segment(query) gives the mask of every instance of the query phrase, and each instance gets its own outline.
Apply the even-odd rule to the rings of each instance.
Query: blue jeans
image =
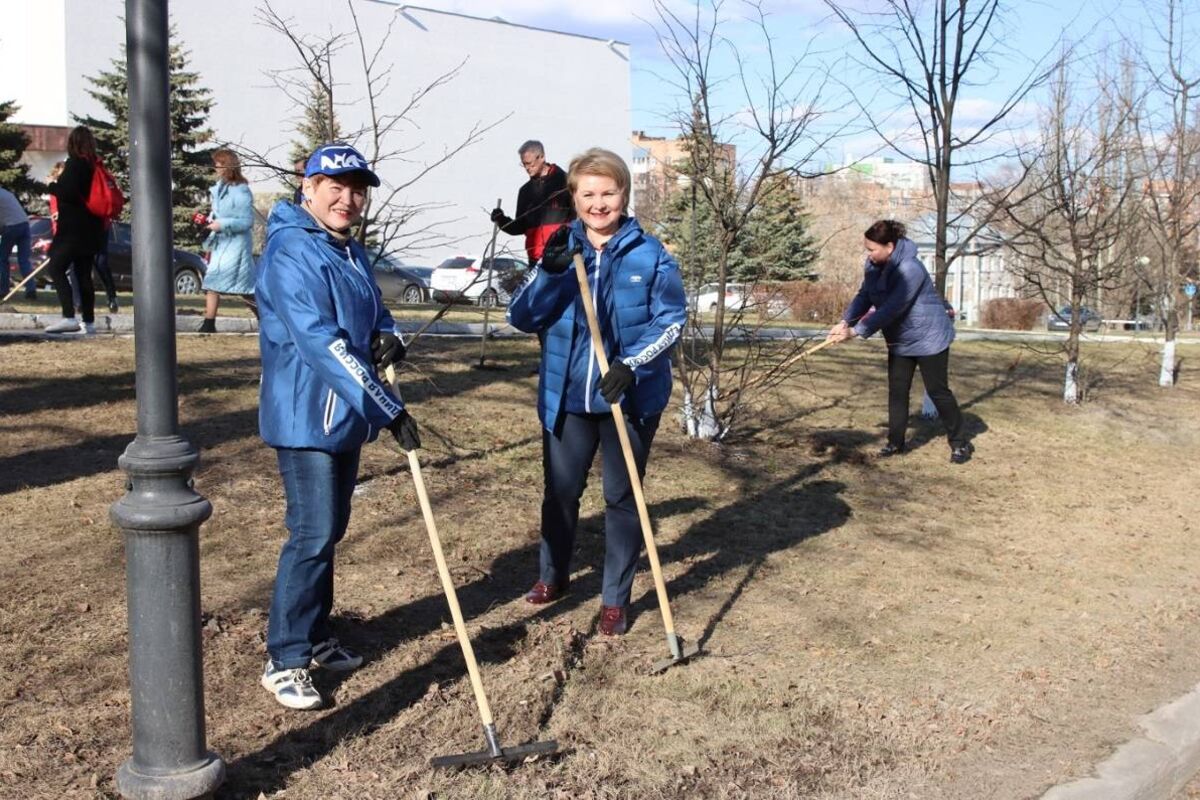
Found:
[[[286,500],[286,525],[290,534],[280,554],[268,625],[267,647],[269,655],[277,668],[291,669],[309,666],[313,646],[330,637],[328,622],[333,602],[334,584],[334,549],[346,531],[351,511],[351,499],[356,484],[360,450],[332,454],[315,450],[277,448],[278,459]]]
[[[636,565],[643,543],[636,503],[612,414],[584,414],[562,413],[560,429],[554,433],[543,429],[543,461],[545,488],[541,519],[540,580],[552,586],[568,584],[581,498],[589,470],[598,448],[602,451],[602,479],[605,504],[605,558],[602,587],[602,603],[607,606],[629,605]],[[644,474],[650,449],[660,419],[658,415],[641,421],[625,420],[640,478]]]
[[[27,277],[32,271],[30,223],[26,222],[8,226],[0,230],[0,263],[4,267],[0,272],[0,297],[7,295],[10,290],[10,276],[8,262],[9,256],[15,246],[16,247],[18,267],[22,278]],[[36,283],[30,283],[25,286],[25,296],[30,299],[36,298]]]

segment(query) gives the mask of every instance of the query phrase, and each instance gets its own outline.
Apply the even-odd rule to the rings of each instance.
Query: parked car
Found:
[[[118,291],[131,291],[133,287],[131,227],[128,223],[114,222],[108,233],[108,264]],[[173,254],[174,289],[176,294],[199,294],[206,270],[206,263],[200,255],[175,248]],[[30,216],[34,267],[46,258],[52,237],[49,217]],[[37,280],[41,286],[52,284],[51,276],[44,271],[38,274]],[[16,280],[20,280],[14,257],[9,263]],[[94,276],[96,285],[101,286],[98,276]]]
[[[718,304],[719,290],[719,283],[710,283],[701,286],[693,296],[695,308],[702,312],[711,312],[716,310]],[[725,310],[739,310],[744,309],[748,302],[747,287],[744,283],[726,283],[725,296]]]
[[[1064,306],[1056,312],[1051,312],[1048,316],[1046,326],[1047,331],[1066,331],[1070,329],[1071,311],[1071,306]],[[1102,324],[1102,317],[1087,307],[1079,307],[1079,312],[1082,329],[1086,331],[1098,331]]]
[[[405,265],[392,256],[384,256],[373,254],[372,271],[384,299],[407,304],[419,304],[430,300],[430,281],[433,271],[433,267],[425,267]]]
[[[486,260],[465,256],[447,258],[433,271],[430,282],[432,297],[435,302],[458,302],[473,303],[484,306],[506,305],[512,294],[519,286],[528,269],[525,261],[509,256],[495,257],[490,284],[487,278],[488,266]]]

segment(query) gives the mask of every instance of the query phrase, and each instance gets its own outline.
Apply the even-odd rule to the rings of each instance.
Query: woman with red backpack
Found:
[[[106,247],[105,220],[89,211],[86,203],[91,192],[96,160],[96,145],[92,132],[85,126],[76,126],[69,135],[67,145],[68,157],[61,175],[48,186],[49,193],[56,199],[58,215],[57,226],[49,250],[50,262],[47,269],[53,280],[60,302],[63,319],[44,328],[47,333],[95,333],[94,322],[95,291],[92,274],[94,256]],[[72,271],[80,294],[82,324],[75,318],[72,291],[67,279],[68,271]]]

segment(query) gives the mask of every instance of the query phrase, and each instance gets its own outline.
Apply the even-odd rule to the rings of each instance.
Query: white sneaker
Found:
[[[80,331],[80,323],[73,317],[69,317],[49,325],[44,328],[44,333],[71,333]]]
[[[83,333],[90,336],[96,334],[96,329],[94,323],[83,323]]]
[[[314,646],[312,655],[311,668],[322,668],[333,671],[340,672],[350,671],[358,668],[363,662],[362,656],[340,645],[336,638],[331,638]]]
[[[298,710],[312,710],[320,708],[323,703],[322,697],[313,685],[308,670],[303,668],[289,669],[276,669],[269,659],[260,681],[262,686],[274,694],[276,700],[285,707]]]

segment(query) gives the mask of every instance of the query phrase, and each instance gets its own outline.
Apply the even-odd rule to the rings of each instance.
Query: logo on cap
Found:
[[[337,170],[356,169],[367,169],[367,165],[354,151],[344,151],[331,155],[326,152],[320,154],[320,167],[322,170],[331,169]]]

